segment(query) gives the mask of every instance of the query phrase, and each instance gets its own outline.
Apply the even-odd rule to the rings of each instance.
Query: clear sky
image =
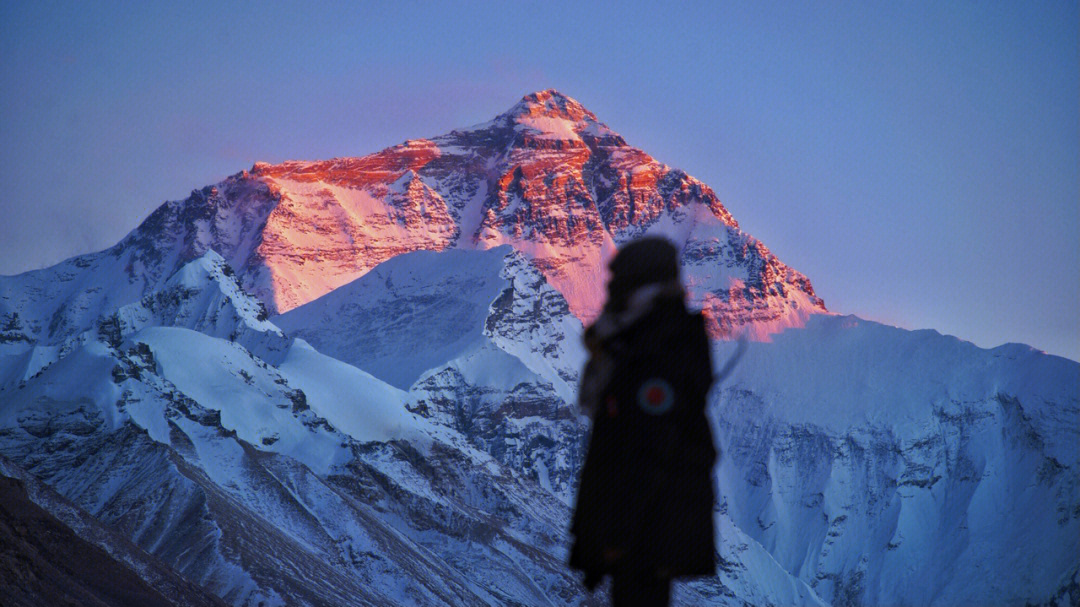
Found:
[[[637,147],[711,185],[743,227],[809,278],[830,309],[911,328],[933,328],[989,348],[1013,340],[1080,361],[1080,65],[1077,36],[1080,13],[1077,2],[629,3],[378,3],[364,4],[192,3],[56,4],[0,1],[0,273],[13,274],[112,245],[158,205],[262,161],[363,155],[410,138],[428,137],[492,118],[530,91],[553,87],[577,99]]]

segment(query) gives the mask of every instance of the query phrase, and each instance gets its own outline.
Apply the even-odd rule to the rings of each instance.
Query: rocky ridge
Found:
[[[275,314],[291,310],[356,279],[380,263],[404,252],[453,248],[482,249],[508,244],[525,255],[565,299],[579,320],[591,320],[601,305],[604,263],[618,244],[647,233],[665,233],[683,249],[688,284],[695,304],[705,310],[714,336],[743,331],[761,339],[826,309],[804,276],[782,263],[760,242],[743,232],[709,186],[631,146],[576,101],[554,90],[533,93],[488,123],[429,139],[410,141],[364,157],[256,166],[191,194],[186,200],[164,203],[134,231],[108,251],[73,258],[57,266],[0,281],[0,318],[13,325],[8,338],[54,343],[86,330],[96,317],[155,290],[182,265],[213,249],[237,272],[242,286]]]
[[[532,389],[560,402],[551,381],[533,373],[526,387],[498,388],[467,424],[450,413],[455,405],[445,398],[447,390],[488,390],[491,386],[472,377],[460,384],[420,380],[415,394],[397,390],[357,368],[319,353],[300,339],[290,340],[285,351],[270,350],[280,362],[271,364],[240,344],[236,327],[271,338],[248,343],[276,342],[282,336],[215,253],[209,252],[164,281],[163,288],[127,305],[68,343],[56,359],[0,394],[0,454],[184,577],[234,605],[500,604],[551,605],[590,600],[564,564],[566,499],[574,466],[550,464],[552,484],[538,481],[543,466],[580,447],[583,425],[564,402],[550,419],[551,403],[520,416]],[[520,291],[520,297],[496,295],[506,303],[484,302],[480,336],[527,373],[539,343],[521,336],[574,320],[553,290],[545,299],[543,278],[519,255],[505,248],[493,251],[465,251],[469,259],[483,259],[501,293]],[[759,572],[734,568],[716,579],[684,590],[695,597],[787,597],[814,594],[797,582],[794,595],[764,587]],[[508,316],[525,302],[540,315]],[[730,561],[746,546],[731,545]],[[786,576],[773,565],[765,568],[772,576]]]
[[[739,228],[708,187],[636,150],[570,97],[542,90],[488,123],[359,158],[261,165],[161,207],[115,247],[0,281],[0,455],[179,574],[232,604],[600,604],[604,596],[588,597],[564,565],[569,503],[587,424],[573,406],[582,322],[596,313],[605,257],[621,242],[644,233],[663,233],[678,242],[692,302],[705,309],[715,336],[746,332],[757,339],[733,375],[713,392],[710,413],[722,455],[717,471],[719,566],[716,577],[676,586],[676,604],[1071,603],[1080,580],[1080,366],[1015,344],[987,351],[932,331],[906,331],[825,312],[806,280]],[[720,341],[713,360],[721,364],[733,345]]]

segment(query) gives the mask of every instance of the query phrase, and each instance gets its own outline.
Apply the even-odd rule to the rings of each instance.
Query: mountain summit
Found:
[[[714,334],[751,333],[742,361],[709,393],[709,423],[722,456],[716,467],[717,575],[675,586],[674,605],[1076,604],[1080,578],[1080,365],[1015,344],[987,350],[931,330],[910,331],[825,312],[809,281],[741,229],[709,187],[631,146],[577,102],[554,91],[540,91],[484,124],[354,158],[260,165],[161,206],[116,246],[41,270],[0,279],[0,475],[20,478],[28,498],[56,519],[49,525],[69,543],[74,534],[179,606],[205,604],[196,594],[173,591],[189,581],[233,605],[564,605],[591,601],[566,564],[570,509],[589,425],[574,401],[586,353],[580,333],[602,302],[606,262],[618,245],[645,234],[663,234],[679,245],[684,282]],[[719,368],[740,346],[716,339],[712,359]],[[26,586],[0,569],[0,597]],[[71,555],[85,572],[101,569],[89,556]]]
[[[709,186],[633,147],[577,101],[552,89],[526,95],[512,108],[486,123],[429,139],[412,140],[363,157],[262,164],[196,191],[184,200],[165,203],[117,245],[105,252],[80,256],[49,269],[26,273],[1,284],[0,314],[17,313],[33,340],[59,341],[86,329],[93,318],[116,307],[119,301],[151,293],[184,264],[214,249],[237,273],[242,287],[262,302],[271,314],[289,311],[354,280],[393,256],[416,250],[488,249],[507,244],[524,254],[567,301],[574,315],[586,322],[597,314],[604,298],[605,262],[621,243],[646,234],[665,234],[680,247],[692,303],[704,310],[714,337],[745,331],[760,339],[785,328],[802,325],[810,313],[826,311],[807,278],[784,264],[760,242],[743,231]],[[99,289],[103,275],[124,277],[111,289]]]
[[[500,117],[518,117],[525,116],[536,117],[540,116],[575,121],[580,121],[586,119],[597,121],[596,116],[577,101],[565,95],[554,89],[547,89],[526,95],[513,107]]]
[[[626,146],[625,139],[600,122],[594,114],[577,101],[553,89],[548,89],[527,95],[511,108],[490,121],[466,130],[467,132],[484,131],[496,131],[508,136],[511,141],[523,145],[536,145],[540,141],[555,141],[582,144],[594,149],[603,146]],[[456,131],[441,139],[451,142],[460,132]]]

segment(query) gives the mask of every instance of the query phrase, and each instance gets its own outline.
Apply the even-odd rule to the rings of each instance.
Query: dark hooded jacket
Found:
[[[583,374],[580,403],[592,415],[592,428],[577,495],[571,531],[574,536],[569,565],[586,573],[586,582],[591,588],[605,573],[638,572],[673,577],[715,574],[716,558],[713,521],[714,499],[712,469],[717,455],[705,413],[706,396],[713,379],[708,339],[701,314],[687,311],[678,281],[639,286],[614,310],[608,310],[585,334],[592,355]]]

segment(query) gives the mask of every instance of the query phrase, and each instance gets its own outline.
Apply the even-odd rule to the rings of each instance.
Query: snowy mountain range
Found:
[[[718,363],[726,360],[736,334],[753,339],[739,367],[711,396],[710,417],[722,456],[716,470],[719,567],[715,577],[677,585],[675,604],[1078,604],[1080,587],[1080,364],[1014,344],[988,350],[933,331],[908,331],[827,311],[806,277],[784,264],[738,225],[708,186],[632,147],[573,99],[552,90],[533,93],[490,122],[362,157],[256,166],[159,208],[113,248],[0,280],[0,472],[50,515],[176,604],[197,604],[202,591],[235,605],[599,605],[565,566],[568,521],[589,422],[574,405],[579,372],[585,360],[579,334],[603,303],[604,264],[618,245],[643,234],[664,234],[678,244],[691,303],[705,312]],[[0,568],[0,586],[22,579]]]

